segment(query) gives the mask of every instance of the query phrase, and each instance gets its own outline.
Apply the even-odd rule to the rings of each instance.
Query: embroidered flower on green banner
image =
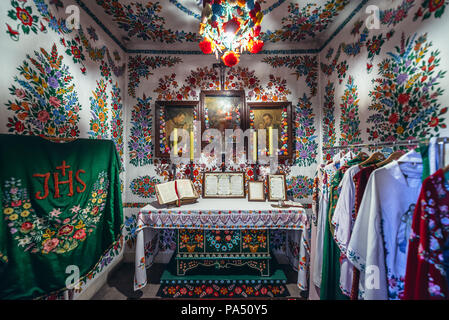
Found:
[[[99,80],[101,81],[97,81],[97,85],[96,90],[92,92],[93,96],[89,98],[91,105],[91,111],[90,130],[88,133],[89,136],[94,139],[108,139],[109,135],[108,111],[107,100],[108,98],[106,92],[107,86],[103,79]]]
[[[443,115],[447,113],[448,107],[443,108],[437,99],[443,94],[443,89],[438,86],[439,80],[445,77],[446,71],[437,70],[441,61],[439,50],[432,50],[433,43],[427,41],[427,33],[417,37],[417,33],[406,39],[403,33],[400,46],[396,47],[396,53],[389,53],[390,58],[385,59],[378,65],[380,77],[371,81],[375,87],[369,94],[372,103],[368,109],[374,113],[366,121],[371,125],[367,130],[370,140],[390,141],[405,140],[411,138],[424,138],[434,134],[438,134],[440,129],[446,128]]]
[[[93,187],[88,203],[87,207],[81,208],[77,205],[67,209],[71,215],[67,218],[67,212],[64,212],[65,219],[62,219],[63,212],[58,208],[49,213],[48,217],[38,217],[32,206],[27,188],[22,188],[22,183],[20,179],[11,178],[5,182],[4,187],[3,212],[10,232],[19,247],[26,251],[33,253],[47,254],[52,253],[62,254],[73,250],[93,232],[97,227],[106,204],[105,200],[108,196],[109,179],[107,174],[104,170],[99,175]]]
[[[64,57],[58,55],[55,43],[50,54],[42,48],[39,53],[35,51],[35,59],[28,55],[26,61],[18,68],[21,77],[15,77],[13,81],[20,86],[12,85],[9,89],[11,95],[15,98],[14,101],[8,100],[7,107],[14,112],[14,116],[8,118],[8,132],[27,135],[40,135],[54,137],[79,137],[78,125],[79,121],[79,113],[81,109],[75,87],[72,83],[73,78],[67,66],[62,64]]]

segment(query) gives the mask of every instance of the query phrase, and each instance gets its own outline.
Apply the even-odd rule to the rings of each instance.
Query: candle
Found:
[[[178,133],[177,128],[174,128],[173,133],[174,138],[173,147],[173,154],[176,155],[178,154],[177,146],[178,138]]]
[[[190,131],[190,160],[193,161],[194,159],[194,133],[193,131],[194,130]]]
[[[253,137],[253,161],[256,162],[257,162],[258,147],[257,142],[257,132],[258,131],[254,130]]]
[[[269,129],[269,155],[272,156],[273,156],[273,127],[270,126]]]

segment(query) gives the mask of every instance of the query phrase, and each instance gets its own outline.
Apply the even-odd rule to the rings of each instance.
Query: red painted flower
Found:
[[[264,42],[260,40],[255,40],[257,41],[250,41],[248,45],[248,48],[251,53],[255,54],[261,51],[264,45]]]
[[[401,104],[403,104],[407,103],[410,99],[410,95],[408,94],[401,93],[398,98],[398,102]]]
[[[253,31],[254,37],[258,37],[260,34],[261,30],[261,26],[259,25],[258,25],[254,27]]]
[[[239,55],[232,51],[228,52],[227,52],[223,55],[222,60],[226,66],[231,67],[232,67],[238,64],[239,62]]]
[[[19,133],[23,132],[25,129],[25,128],[22,122],[19,121],[15,123],[15,130]]]
[[[31,15],[25,10],[21,8],[17,7],[16,10],[16,15],[19,20],[25,25],[27,26],[31,26],[33,23],[33,19]]]
[[[213,46],[212,42],[208,39],[207,38],[205,39],[199,43],[199,46],[201,50],[204,54],[211,54],[213,51]]]
[[[399,118],[398,114],[396,113],[392,113],[394,114],[391,114],[389,118],[389,122],[392,124],[396,124],[398,122]]]
[[[38,120],[44,123],[45,123],[49,120],[50,116],[48,112],[45,110],[41,110],[38,114]]]
[[[446,0],[430,0],[429,3],[429,11],[432,12],[436,11],[437,10],[444,5],[445,1]]]
[[[432,117],[430,123],[429,121],[429,125],[430,127],[434,127],[438,126],[439,122],[439,119],[436,117]]]
[[[81,57],[81,52],[79,48],[75,46],[71,46],[71,51],[73,55],[75,58],[80,59]]]

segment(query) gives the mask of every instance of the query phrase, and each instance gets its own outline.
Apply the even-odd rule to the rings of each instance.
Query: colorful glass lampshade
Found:
[[[257,53],[262,50],[264,43],[259,38],[263,13],[259,2],[254,0],[204,0],[204,4],[199,32],[203,39],[198,45],[204,54],[215,54],[217,58],[222,60],[225,65],[231,67],[239,63],[240,55],[246,50],[252,53]]]

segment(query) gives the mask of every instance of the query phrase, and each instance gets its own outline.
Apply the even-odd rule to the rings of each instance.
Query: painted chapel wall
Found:
[[[2,57],[0,64],[2,83],[0,90],[0,133],[26,135],[43,135],[53,137],[75,137],[95,139],[113,139],[123,158],[123,133],[124,115],[123,108],[126,91],[125,69],[126,65],[126,53],[80,8],[80,29],[69,29],[64,21],[69,15],[64,12],[67,7],[75,1],[53,1],[51,6],[47,0],[3,0],[0,5],[2,31],[0,37]],[[81,293],[120,256],[122,244],[119,244],[104,256],[100,264],[86,277],[80,290],[76,290],[75,297]],[[35,108],[39,104],[46,108]],[[122,172],[122,181],[126,177]]]
[[[169,166],[155,157],[155,121],[160,120],[155,117],[155,102],[159,100],[199,100],[201,89],[210,90],[220,89],[218,71],[213,69],[212,65],[217,62],[214,56],[182,54],[178,55],[130,54],[128,58],[128,96],[126,102],[126,131],[125,162],[127,167],[125,223],[127,248],[132,250],[135,242],[136,216],[141,206],[155,199],[155,184],[166,181],[169,177]],[[294,55],[290,54],[268,55],[245,55],[241,56],[241,62],[235,67],[226,71],[226,89],[245,89],[247,102],[264,101],[291,101],[294,112],[293,133],[295,140],[295,164],[292,168],[286,167],[281,168],[288,174],[287,181],[290,192],[297,199],[306,203],[310,201],[314,173],[316,169],[319,138],[318,101],[318,55]],[[219,170],[218,164],[210,159],[203,159],[200,166],[194,168],[195,184],[200,186],[202,173],[206,170]],[[168,251],[174,248],[172,231],[162,231],[160,235],[159,250]],[[184,166],[177,168],[178,177],[189,176],[189,169]],[[253,178],[253,168],[243,167],[249,179]],[[147,253],[151,255],[157,252],[158,248],[154,248]],[[230,169],[237,170],[242,169],[237,165]],[[134,257],[130,252],[129,261]]]
[[[445,136],[449,135],[447,108],[449,104],[449,92],[445,89],[449,86],[448,69],[449,46],[446,33],[449,25],[447,1],[415,0],[374,1],[368,2],[329,44],[320,53],[320,86],[322,90],[321,130],[323,135],[321,145],[325,146],[366,142],[398,141],[413,138],[423,138],[438,135]],[[379,7],[380,24],[378,29],[367,29],[366,21],[368,17],[366,10],[370,4]]]

